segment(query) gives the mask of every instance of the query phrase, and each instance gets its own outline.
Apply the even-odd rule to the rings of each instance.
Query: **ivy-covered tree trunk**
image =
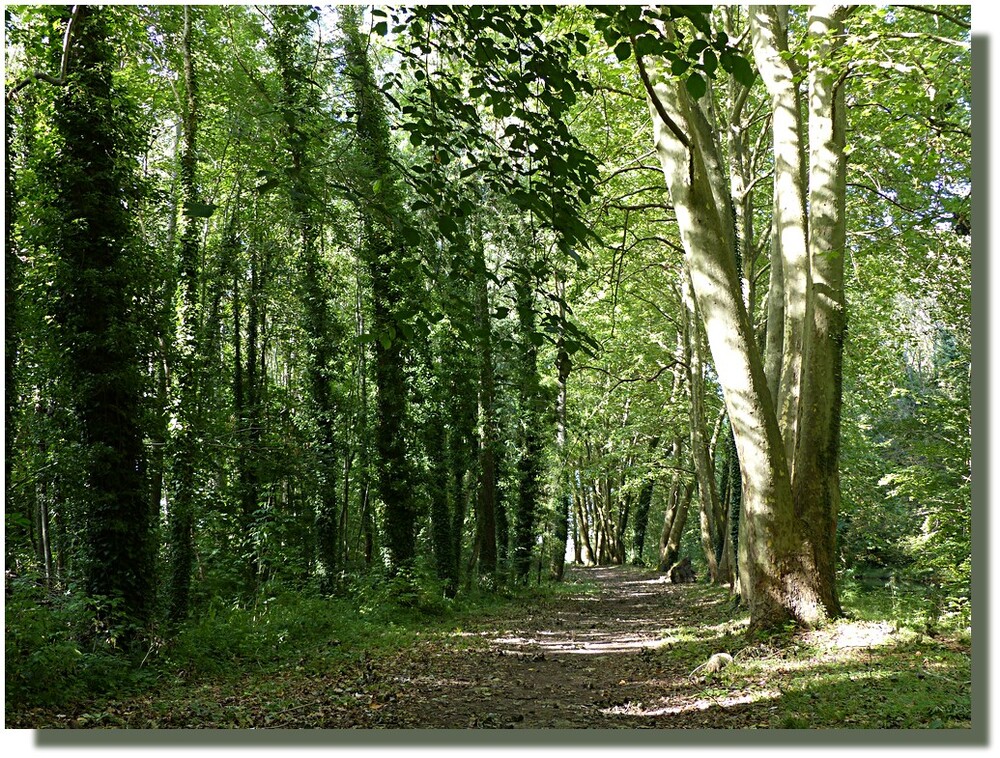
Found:
[[[479,483],[476,506],[477,522],[477,540],[480,544],[479,575],[489,585],[495,584],[498,565],[497,532],[497,496],[498,492],[497,473],[497,448],[500,444],[495,391],[495,370],[487,272],[482,238],[477,238],[472,243],[475,257],[473,267],[475,307],[475,322],[479,337],[479,416],[482,430],[479,451]]]
[[[540,392],[537,358],[538,346],[535,342],[535,314],[530,289],[526,283],[519,282],[515,285],[517,310],[520,332],[520,363],[518,371],[520,418],[519,434],[520,452],[518,463],[518,498],[515,511],[513,557],[514,575],[517,581],[525,581],[529,573],[535,540],[535,527],[541,484],[541,457],[543,442],[541,433]]]
[[[355,9],[344,8],[343,14],[347,68],[354,85],[354,101],[357,123],[357,155],[362,168],[362,258],[368,266],[371,280],[375,363],[374,373],[377,392],[375,437],[379,468],[378,489],[383,504],[388,570],[391,576],[411,567],[415,558],[417,509],[413,474],[407,456],[407,432],[405,428],[409,391],[405,355],[408,328],[403,318],[413,280],[402,273],[417,270],[405,247],[402,227],[404,223],[381,91],[376,84],[366,45],[358,27],[360,19]]]
[[[5,403],[5,501],[7,509],[11,509],[14,504],[12,481],[14,454],[14,442],[16,438],[18,385],[17,368],[20,345],[18,317],[18,305],[21,261],[18,256],[17,246],[13,237],[14,221],[17,210],[13,162],[14,148],[13,141],[14,119],[9,102],[5,120],[5,210],[4,214],[5,234]],[[5,23],[10,10],[5,7]]]
[[[140,198],[133,160],[140,143],[132,111],[116,90],[113,74],[119,62],[111,43],[107,10],[81,5],[72,47],[73,70],[55,99],[52,123],[59,150],[49,158],[48,172],[57,224],[51,228],[51,249],[57,253],[55,318],[67,376],[82,431],[86,494],[82,541],[85,590],[103,620],[127,635],[149,622],[155,597],[153,512],[148,501],[141,419],[143,384],[138,348],[145,326],[136,305],[145,264],[140,258],[134,225],[134,210]]]
[[[319,500],[315,516],[316,550],[323,587],[331,588],[338,568],[340,545],[337,478],[338,464],[336,429],[337,408],[333,398],[333,366],[337,334],[328,303],[330,297],[326,268],[319,252],[320,219],[315,198],[320,194],[313,184],[313,165],[317,148],[316,121],[319,115],[319,107],[308,69],[303,65],[301,46],[308,33],[308,6],[281,6],[274,9],[275,33],[270,42],[270,51],[277,65],[282,85],[278,106],[284,126],[285,148],[290,164],[287,168],[290,184],[291,205],[298,228],[299,246],[299,275],[304,317],[303,329],[307,337],[308,387],[316,428],[316,475],[319,481]]]
[[[653,498],[654,482],[653,478],[648,478],[643,481],[637,498],[636,515],[633,531],[632,560],[633,565],[644,565],[644,555],[649,518]]]
[[[444,408],[446,392],[444,391],[445,381],[438,367],[434,367],[432,378],[434,394],[430,401],[432,408],[425,423],[424,441],[429,461],[428,473],[431,537],[436,575],[445,584],[444,591],[447,596],[452,597],[456,594],[459,582],[459,558],[454,555],[455,543],[453,528],[452,510],[449,504],[449,485]]]
[[[184,89],[182,121],[182,139],[179,175],[183,210],[181,224],[178,270],[176,354],[177,397],[173,465],[173,495],[169,513],[171,555],[170,616],[175,622],[185,619],[189,610],[191,577],[194,561],[194,533],[198,497],[197,466],[201,444],[200,389],[202,374],[201,316],[202,272],[200,257],[200,221],[204,216],[197,185],[199,109],[192,43],[192,15],[195,10],[184,5],[181,41]]]

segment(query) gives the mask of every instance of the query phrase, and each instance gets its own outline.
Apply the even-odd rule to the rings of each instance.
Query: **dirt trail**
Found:
[[[383,675],[398,689],[384,705],[374,708],[379,726],[458,728],[585,728],[706,726],[700,688],[689,675],[705,641],[673,633],[680,629],[724,624],[726,613],[717,593],[709,600],[694,585],[671,585],[658,576],[625,567],[574,569],[569,578],[599,583],[599,594],[581,593],[542,606],[528,607],[523,614],[461,633],[470,643],[404,651]],[[719,627],[705,633],[708,638],[719,634]]]
[[[691,671],[733,638],[722,639],[730,629],[726,593],[695,584],[671,585],[654,573],[630,567],[570,568],[566,582],[578,581],[578,592],[528,602],[498,618],[477,618],[468,626],[443,637],[437,633],[419,637],[390,654],[332,659],[329,667],[308,663],[274,672],[251,672],[224,682],[207,681],[181,689],[171,687],[122,700],[90,705],[87,714],[77,709],[58,714],[42,711],[22,715],[23,726],[89,728],[381,729],[386,728],[659,728],[747,726],[753,717],[741,708],[724,708],[704,695],[704,683],[690,677]]]
[[[331,639],[332,654],[307,655],[294,665],[268,670],[243,670],[232,677],[173,683],[121,700],[97,702],[61,712],[38,710],[17,714],[7,728],[117,728],[316,729],[509,728],[513,729],[608,728],[732,729],[782,727],[849,727],[883,729],[920,726],[966,728],[971,724],[969,643],[917,637],[886,622],[851,622],[789,640],[772,639],[749,645],[725,591],[700,584],[671,585],[654,573],[631,567],[572,569],[567,578],[571,592],[506,607],[503,617],[477,617],[451,633],[410,634],[392,651],[340,650]],[[720,677],[703,677],[697,670],[716,652],[729,652],[737,661]]]

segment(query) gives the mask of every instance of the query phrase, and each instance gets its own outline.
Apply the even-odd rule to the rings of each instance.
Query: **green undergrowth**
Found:
[[[250,602],[209,601],[196,610],[192,618],[171,633],[154,630],[126,649],[107,634],[85,627],[86,599],[71,592],[44,589],[40,585],[25,583],[8,596],[6,606],[5,705],[6,717],[32,709],[72,709],[73,705],[104,697],[134,695],[162,687],[188,687],[194,682],[236,679],[250,672],[266,672],[292,667],[326,670],[372,659],[436,635],[443,635],[475,619],[501,615],[514,604],[539,603],[581,591],[581,586],[544,583],[527,587],[467,588],[455,598],[447,598],[440,584],[426,575],[389,578],[371,575],[342,578],[338,591],[327,596],[312,590],[266,587]]]
[[[971,727],[972,713],[971,630],[964,615],[946,616],[936,611],[923,588],[861,584],[847,580],[840,586],[845,616],[811,631],[790,626],[767,634],[747,635],[748,613],[734,612],[726,590],[707,586],[692,590],[692,599],[706,606],[698,625],[673,627],[664,631],[665,645],[655,653],[675,670],[687,671],[698,708],[718,709],[718,725],[736,719],[739,728],[823,729],[838,728],[873,729],[962,729]],[[716,668],[708,662],[719,652],[732,657]]]

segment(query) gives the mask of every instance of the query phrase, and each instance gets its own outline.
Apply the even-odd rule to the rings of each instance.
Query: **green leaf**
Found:
[[[708,42],[703,39],[696,39],[689,45],[687,53],[688,57],[692,59],[697,59],[708,46]]]
[[[710,49],[706,49],[703,54],[703,65],[704,69],[710,76],[714,74],[718,65],[718,60],[715,52]]]
[[[687,60],[678,58],[671,63],[671,71],[673,75],[678,76],[682,75],[690,68],[690,64]]]
[[[511,115],[512,111],[510,104],[502,100],[493,103],[493,112],[495,117],[502,119]]]
[[[622,62],[628,59],[631,55],[631,45],[629,41],[623,40],[615,47],[614,52],[619,62]]]
[[[651,34],[643,34],[635,38],[635,51],[637,56],[644,56],[658,54],[662,52],[662,45],[659,39]]]
[[[697,73],[691,73],[685,81],[686,88],[693,98],[698,99],[707,93],[707,86],[701,75]]]
[[[183,214],[189,217],[196,218],[210,218],[218,207],[213,204],[207,204],[196,201],[185,201],[183,209]]]
[[[278,186],[279,182],[277,178],[270,178],[265,182],[255,187],[256,192],[262,194]]]
[[[374,33],[380,36],[385,37],[388,32],[388,25],[386,21],[382,21],[375,24],[373,28]]]
[[[748,60],[742,56],[734,55],[732,63],[732,74],[737,81],[742,85],[749,88],[753,83],[756,75],[754,70]]]

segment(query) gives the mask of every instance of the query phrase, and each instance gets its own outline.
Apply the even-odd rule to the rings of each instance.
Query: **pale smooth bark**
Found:
[[[809,185],[810,230],[809,247],[813,300],[812,317],[807,324],[808,364],[803,388],[802,423],[792,484],[797,516],[802,527],[801,559],[814,583],[814,589],[829,616],[841,613],[835,583],[836,527],[840,496],[839,473],[839,433],[842,382],[841,375],[844,336],[846,327],[844,285],[846,166],[844,149],[846,120],[843,84],[836,54],[842,43],[842,22],[848,11],[845,6],[819,5],[812,7],[809,18],[809,34],[817,40],[808,79],[810,164]]]
[[[719,580],[719,571],[715,553],[715,539],[717,528],[715,516],[718,510],[718,495],[715,485],[714,468],[705,435],[704,384],[698,312],[688,271],[681,271],[682,300],[685,308],[684,328],[686,340],[686,362],[690,395],[690,441],[699,497],[699,516],[701,543],[707,566],[710,581],[714,583]]]
[[[654,141],[674,208],[697,306],[700,310],[731,424],[740,465],[743,502],[739,526],[739,590],[750,609],[751,628],[774,627],[789,619],[812,626],[839,612],[835,594],[834,543],[839,482],[837,478],[842,349],[844,330],[843,265],[844,243],[844,105],[837,51],[839,26],[849,11],[839,6],[816,7],[811,14],[806,50],[809,56],[811,163],[806,163],[798,72],[788,49],[788,8],[756,5],[749,10],[755,60],[770,97],[774,160],[773,241],[765,363],[755,340],[736,264],[730,204],[718,143],[710,128],[712,111],[694,99],[680,81],[637,62],[649,102]],[[812,219],[807,215],[807,188]]]
[[[800,407],[804,366],[806,361],[805,325],[809,317],[809,279],[806,203],[806,182],[801,100],[792,64],[788,58],[787,23],[779,6],[751,6],[749,15],[755,62],[771,98],[774,160],[774,234],[777,256],[772,256],[772,261],[780,259],[783,282],[783,319],[780,379],[777,390],[777,411],[789,470],[794,473],[794,457],[800,425]]]
[[[796,536],[789,474],[783,444],[759,354],[742,296],[742,289],[727,231],[723,225],[707,165],[722,163],[716,153],[706,160],[705,155],[716,150],[714,141],[707,142],[697,124],[705,117],[682,84],[672,79],[658,79],[652,83],[652,97],[658,98],[659,104],[650,103],[655,145],[674,206],[696,299],[699,305],[743,467],[744,514],[741,523],[745,563],[741,563],[741,584],[750,608],[752,626],[774,626],[793,616],[799,618],[802,601],[790,557],[794,554]],[[692,139],[686,147],[660,118],[659,107]]]

